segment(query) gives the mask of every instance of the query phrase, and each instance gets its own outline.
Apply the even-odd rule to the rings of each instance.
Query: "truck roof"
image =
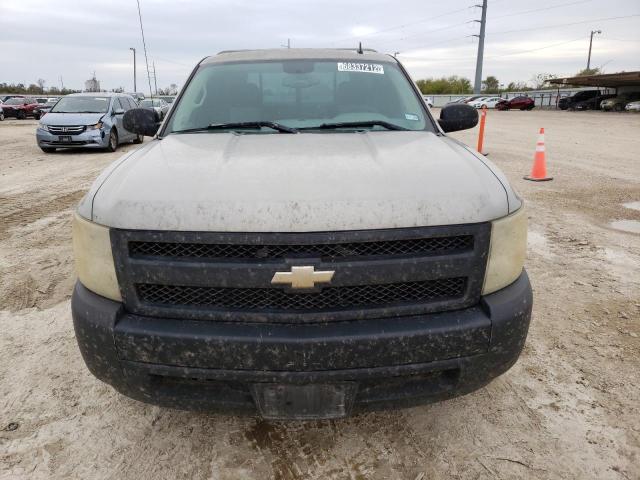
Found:
[[[368,61],[391,63],[397,62],[391,55],[379,53],[374,50],[364,49],[359,54],[357,49],[331,49],[309,48],[293,48],[291,49],[269,49],[247,50],[223,51],[214,56],[207,57],[200,63],[205,64],[246,61],[290,60],[292,59],[307,60],[339,60],[359,62]]]

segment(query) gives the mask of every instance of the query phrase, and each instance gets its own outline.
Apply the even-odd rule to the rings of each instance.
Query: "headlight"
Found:
[[[42,129],[47,131],[48,130],[48,126],[44,123],[43,122],[39,122],[38,124],[38,128]]]
[[[86,288],[99,295],[117,301],[122,300],[115,271],[110,238],[109,228],[89,221],[74,213],[73,224],[73,246],[76,272],[80,281]]]
[[[511,284],[521,275],[526,255],[527,239],[527,218],[524,206],[516,212],[506,217],[493,221],[491,230],[490,249],[483,290],[483,295],[490,294]]]
[[[91,125],[87,126],[87,130],[98,130],[102,128],[103,126],[103,122],[99,122],[94,125]]]

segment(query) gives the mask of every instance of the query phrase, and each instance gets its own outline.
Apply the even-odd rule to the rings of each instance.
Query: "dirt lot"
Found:
[[[271,424],[255,418],[225,417],[166,410],[141,404],[123,397],[92,377],[85,368],[75,342],[68,304],[73,282],[70,236],[70,212],[98,173],[120,154],[89,152],[44,154],[35,146],[35,121],[4,121],[0,130],[0,479],[78,478],[155,479],[426,479],[442,478],[479,479],[510,478],[639,479],[640,470],[640,234],[617,231],[608,225],[612,220],[640,220],[640,212],[620,205],[640,201],[640,115],[560,112],[490,112],[485,147],[529,204],[530,227],[529,271],[535,291],[534,317],[525,351],[515,367],[487,387],[471,395],[443,403],[408,410],[369,414],[334,422]],[[529,170],[540,126],[545,126],[550,170],[556,180],[546,183],[530,183],[521,179]],[[475,143],[476,130],[456,135],[470,144]]]

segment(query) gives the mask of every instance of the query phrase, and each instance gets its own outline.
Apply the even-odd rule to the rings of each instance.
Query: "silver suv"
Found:
[[[123,124],[123,117],[126,112],[137,107],[137,104],[130,95],[111,93],[83,93],[68,95],[60,99],[40,120],[36,133],[37,145],[46,153],[52,153],[58,148],[94,148],[115,151],[120,144],[129,142],[142,143],[143,136],[126,129]]]
[[[455,104],[442,108],[439,121],[433,118],[414,83],[397,59],[371,51],[290,49],[224,52],[198,63],[161,127],[150,109],[133,109],[123,116],[127,130],[154,137],[148,144],[116,161],[98,178],[76,211],[73,236],[78,278],[71,306],[78,343],[89,370],[122,393],[142,401],[175,408],[258,412],[267,419],[341,418],[356,410],[411,405],[453,397],[481,387],[513,366],[525,342],[532,308],[531,286],[524,270],[527,219],[522,202],[499,171],[483,157],[445,133],[477,125],[478,114],[470,105]]]

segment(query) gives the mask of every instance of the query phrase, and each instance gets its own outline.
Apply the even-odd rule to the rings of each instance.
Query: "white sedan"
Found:
[[[627,104],[625,108],[628,111],[640,111],[640,101],[635,101]]]
[[[496,104],[504,99],[497,97],[483,97],[476,99],[473,103],[474,108],[481,108],[485,107],[491,109],[495,108]]]

